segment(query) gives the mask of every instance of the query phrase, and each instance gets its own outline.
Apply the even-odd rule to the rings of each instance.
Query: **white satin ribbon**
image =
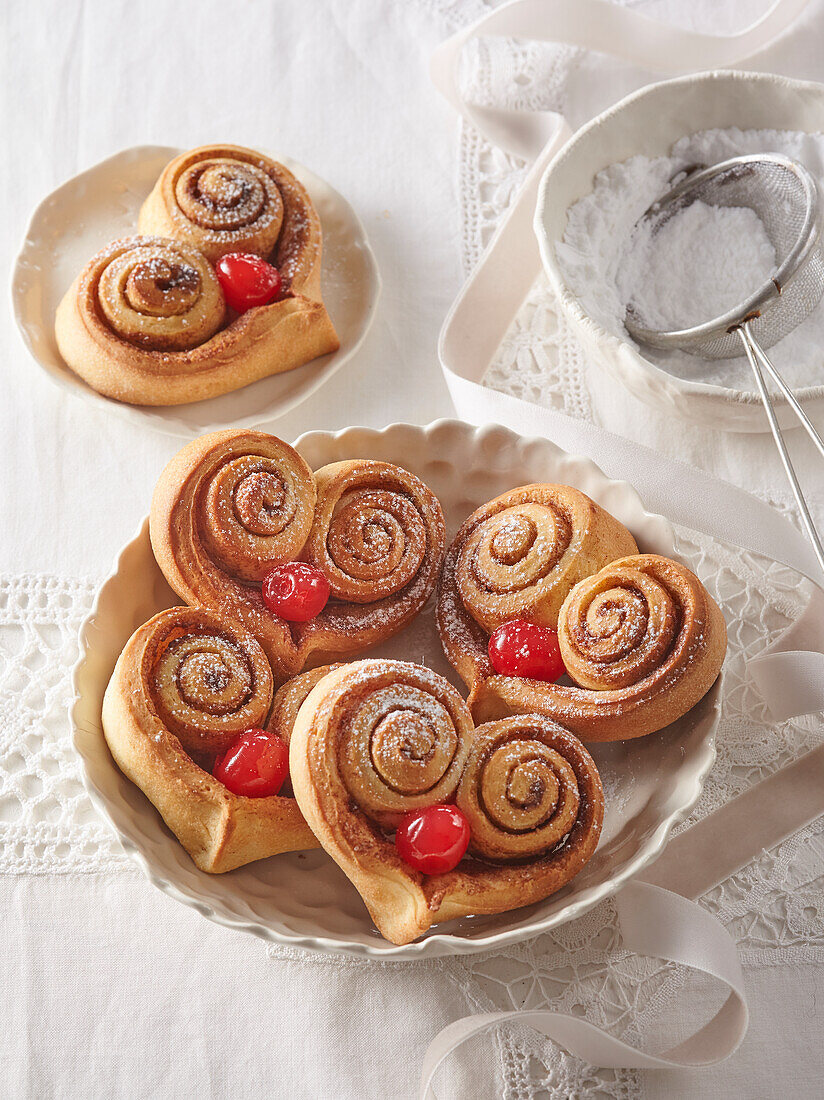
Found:
[[[472,1037],[495,1026],[514,1022],[529,1026],[590,1064],[608,1068],[694,1068],[712,1065],[729,1056],[742,1041],[749,1023],[743,978],[734,942],[721,924],[709,913],[677,894],[643,882],[631,882],[616,898],[618,922],[625,950],[656,957],[694,968],[722,982],[730,992],[718,1014],[681,1044],[659,1055],[644,1053],[586,1021],[564,1013],[545,1010],[528,1010],[479,1014],[461,1019],[443,1029],[431,1043],[424,1058],[420,1090],[422,1100],[434,1098],[433,1079],[440,1064],[457,1048]]]
[[[514,0],[493,10],[442,43],[432,54],[430,69],[432,81],[454,108],[499,147],[531,161],[555,134],[563,120],[554,112],[524,111],[484,106],[468,102],[459,88],[458,72],[461,50],[470,39],[485,35],[527,38],[575,46],[609,54],[641,68],[673,76],[695,71],[733,66],[766,48],[794,21],[810,0],[777,0],[764,15],[744,30],[730,35],[711,35],[679,28],[651,19],[641,12],[604,0]]]

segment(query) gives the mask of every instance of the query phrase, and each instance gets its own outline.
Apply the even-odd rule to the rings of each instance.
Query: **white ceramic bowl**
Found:
[[[768,74],[726,71],[697,74],[648,86],[623,99],[579,130],[550,163],[541,182],[535,222],[544,268],[564,312],[595,363],[624,384],[639,399],[662,410],[719,429],[746,432],[768,431],[768,424],[757,394],[677,378],[658,367],[628,342],[607,331],[587,314],[566,282],[554,248],[563,238],[568,207],[592,191],[594,175],[610,165],[640,154],[651,158],[669,155],[673,144],[686,135],[713,128],[767,129],[824,132],[824,86]],[[795,390],[812,419],[824,414],[824,384]],[[797,424],[783,397],[777,394],[773,397],[782,428]]]
[[[414,944],[398,948],[379,937],[357,892],[329,857],[318,851],[277,856],[217,877],[198,871],[142,792],[120,773],[108,751],[100,721],[103,694],[119,653],[134,630],[157,611],[178,602],[153,560],[146,521],[122,552],[80,632],[80,659],[73,675],[76,697],[72,712],[75,746],[83,761],[86,787],[95,805],[114,828],[125,847],[157,887],[221,924],[250,931],[268,940],[327,951],[380,958],[410,959],[480,951],[525,939],[577,916],[616,890],[662,851],[672,828],[694,804],[715,755],[714,740],[720,705],[719,684],[693,711],[664,731],[636,741],[592,747],[606,790],[606,819],[598,850],[588,865],[564,890],[538,904],[494,916],[474,917],[439,925]],[[313,431],[295,444],[313,468],[345,458],[364,457],[399,462],[423,479],[442,500],[450,539],[469,512],[501,492],[533,480],[575,484],[628,525],[643,550],[674,556],[674,533],[665,518],[647,513],[630,485],[609,480],[591,461],[567,455],[546,440],[522,438],[500,427],[476,429],[456,421],[440,421],[424,428],[398,424],[379,431],[354,427],[335,434]],[[430,604],[409,628],[374,653],[426,663],[462,687],[443,657]]]
[[[304,183],[318,212],[323,230],[322,295],[340,339],[340,349],[294,370],[265,379],[216,398],[180,406],[156,407],[127,405],[100,395],[67,367],[58,350],[53,328],[56,308],[74,278],[96,252],[111,240],[136,233],[139,208],[166,164],[182,150],[161,146],[135,146],[116,154],[67,181],[39,204],[32,216],[11,277],[12,310],[23,340],[35,361],[57,384],[72,394],[138,423],[178,436],[190,437],[227,427],[260,427],[285,414],[310,396],[357,352],[374,318],[380,291],[380,280],[376,262],[360,220],[345,199],[315,174],[285,156],[272,155],[286,166]]]

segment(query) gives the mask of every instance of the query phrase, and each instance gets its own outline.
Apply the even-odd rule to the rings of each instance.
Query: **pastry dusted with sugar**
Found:
[[[275,681],[265,654],[253,636],[210,609],[175,607],[159,613],[133,633],[120,656],[105,693],[102,715],[104,735],[118,767],[150,800],[200,869],[216,874],[279,853],[318,846],[292,795],[277,793],[251,796],[236,793],[217,777],[216,764],[253,730],[259,743],[270,733],[287,742],[292,729],[279,707],[275,726],[268,723]]]
[[[574,585],[615,558],[638,551],[634,539],[622,524],[579,490],[564,485],[534,484],[507,491],[475,511],[463,524],[449,550],[442,590],[442,611],[445,616],[451,609],[468,623],[469,618],[489,633],[508,621],[518,619],[554,627],[562,603]]]
[[[159,406],[182,404],[218,396],[337,350],[340,344],[321,297],[322,234],[320,220],[305,189],[287,168],[249,149],[214,145],[180,155],[167,166],[140,212],[139,235],[111,243],[89,261],[59,305],[54,326],[59,349],[68,366],[101,394],[129,403]]]
[[[586,575],[569,587],[556,614],[543,615],[541,608],[516,606],[517,619],[495,626],[496,619],[477,620],[473,605],[464,602],[465,532],[474,526],[471,516],[447,555],[438,602],[438,625],[445,653],[470,690],[470,703],[476,720],[484,721],[515,713],[541,713],[561,723],[587,742],[622,740],[648,735],[677,721],[705,696],[719,675],[726,651],[726,626],[720,609],[699,579],[681,563],[658,555],[640,554],[619,557],[601,566],[589,558]],[[529,647],[544,648],[539,660]],[[542,626],[549,620],[558,631]],[[599,550],[612,556],[602,543]],[[543,657],[553,647],[555,655]]]
[[[396,661],[365,660],[341,667],[319,680],[300,708],[291,738],[290,765],[295,797],[319,841],[356,886],[381,934],[395,944],[410,943],[434,924],[470,914],[498,913],[546,898],[571,880],[584,867],[597,848],[604,813],[603,790],[593,759],[576,737],[545,717],[532,715],[495,722],[475,729],[467,704],[446,680],[422,666]],[[443,820],[464,835],[460,847],[447,836]],[[448,867],[440,871],[420,870],[430,865]]]
[[[320,275],[322,243],[320,220],[305,188],[287,167],[253,150],[236,145],[214,145],[200,147],[176,156],[164,169],[139,213],[139,233],[173,238],[202,252],[213,264],[230,252],[253,253],[277,266],[287,287],[320,301]]]
[[[157,483],[150,515],[151,540],[156,559],[169,584],[186,603],[214,607],[253,634],[262,645],[279,682],[309,667],[353,657],[400,631],[417,615],[435,589],[443,558],[445,539],[443,514],[437,498],[415,475],[394,464],[362,458],[333,463],[313,472],[293,447],[263,432],[229,430],[201,437],[184,447],[170,462]],[[304,584],[309,611],[294,604]],[[272,578],[289,587],[288,598],[273,589]]]

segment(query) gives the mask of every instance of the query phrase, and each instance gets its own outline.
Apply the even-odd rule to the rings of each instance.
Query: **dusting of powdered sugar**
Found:
[[[682,139],[673,146],[670,157],[648,158],[641,155],[608,167],[595,177],[593,190],[569,208],[563,241],[556,245],[556,256],[568,287],[576,294],[585,312],[612,334],[637,347],[623,326],[627,304],[632,299],[646,322],[661,327],[687,325],[724,313],[763,284],[774,268],[775,257],[762,223],[752,211],[742,208],[713,209],[697,202],[671,219],[659,232],[654,250],[650,245],[648,230],[633,230],[643,214],[669,187],[671,179],[693,164],[709,165],[744,153],[777,152],[803,163],[819,181],[824,182],[824,135],[782,131],[730,129],[699,132]],[[824,384],[824,302],[819,304],[806,321],[776,344],[771,355],[792,386]],[[676,377],[751,392],[754,386],[746,357],[711,362],[685,353],[643,348],[642,355]]]
[[[776,269],[776,254],[762,222],[753,210],[745,207],[715,207],[698,200],[680,210],[653,232],[654,222],[643,220],[632,234],[624,263],[617,272],[618,295],[633,308],[646,327],[661,330],[689,328],[735,308],[772,277]]]

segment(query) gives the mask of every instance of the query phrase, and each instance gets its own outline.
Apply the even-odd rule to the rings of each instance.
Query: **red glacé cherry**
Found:
[[[263,797],[278,794],[289,772],[289,749],[285,741],[278,735],[253,727],[238,735],[226,753],[216,759],[212,774],[233,793],[250,797]]]
[[[556,631],[551,628],[534,624],[521,620],[513,620],[499,626],[491,635],[488,645],[489,657],[495,672],[502,675],[514,676],[545,681],[555,681],[566,672],[561,654]]]
[[[227,302],[232,309],[241,313],[253,307],[265,305],[273,301],[279,296],[281,289],[281,276],[277,269],[257,255],[245,253],[230,253],[223,256],[216,264],[216,274]]]
[[[447,872],[457,866],[467,849],[470,838],[470,830],[467,820],[457,807],[450,805],[434,805],[419,810],[409,811],[402,819],[395,834],[395,842],[398,853],[407,864],[426,875]]]
[[[293,622],[305,622],[315,617],[327,603],[330,593],[329,583],[324,574],[311,565],[299,562],[289,562],[273,567],[265,576],[262,585],[262,598],[267,608],[282,619]]]

